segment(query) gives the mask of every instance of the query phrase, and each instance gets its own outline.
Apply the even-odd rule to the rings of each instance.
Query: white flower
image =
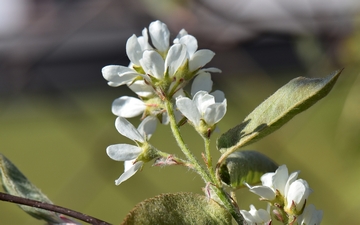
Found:
[[[316,210],[315,206],[311,204],[305,207],[303,214],[298,217],[297,222],[298,220],[298,225],[320,225],[323,215],[323,211],[319,210]]]
[[[192,100],[186,97],[181,97],[181,96],[176,99],[176,104],[178,108],[184,116],[188,118],[195,127],[199,127],[202,120],[209,126],[213,126],[221,120],[226,113],[226,109],[227,103],[226,99],[216,99],[215,96],[205,91],[198,91],[194,96]]]
[[[211,92],[213,83],[211,79],[211,77],[210,73],[205,72],[201,72],[193,81],[191,88],[191,95],[194,96],[197,92],[201,91],[205,91],[209,93],[215,97],[215,102],[219,102],[223,101],[224,98],[225,100],[225,96],[223,92],[218,90]]]
[[[185,46],[186,46],[187,58],[189,61],[189,71],[194,71],[200,68],[201,68],[209,62],[210,62],[213,57],[214,57],[215,53],[210,50],[206,49],[199,50],[197,51],[198,46],[196,38],[194,36],[190,35],[185,31],[187,30],[182,29],[174,40],[174,44],[181,44]],[[220,72],[222,71],[216,68],[207,68],[199,71],[195,74],[198,74],[203,71],[214,72]]]
[[[148,145],[146,145],[151,136],[155,132],[157,122],[155,117],[148,117],[143,120],[137,129],[128,121],[124,118],[118,117],[115,122],[115,125],[119,133],[137,143],[137,146],[133,145],[125,144],[117,144],[108,146],[106,150],[107,153],[110,158],[117,161],[125,161],[124,165],[125,169],[123,174],[115,181],[115,184],[118,185],[125,181],[135,174],[142,166],[144,162],[142,161],[136,161],[137,157],[147,149]]]
[[[290,177],[289,178],[288,171],[286,165],[282,165],[273,173],[268,173],[264,174],[261,178],[262,184],[262,186],[256,186],[250,187],[250,191],[256,194],[265,199],[270,200],[274,200],[276,196],[276,191],[280,191],[278,192],[283,196],[285,196],[285,187],[288,181],[291,181],[297,178],[299,172],[295,172],[290,175]]]
[[[240,210],[240,212],[244,218],[245,221],[247,225],[259,225],[263,224],[266,225],[271,224],[271,217],[269,213],[266,210],[262,209],[257,210],[254,205],[250,205],[250,211],[242,210]]]
[[[265,200],[274,201],[278,194],[283,197],[279,199],[285,199],[285,203],[281,201],[281,204],[285,204],[285,212],[292,214],[296,214],[301,211],[309,195],[312,191],[309,187],[306,181],[301,179],[296,180],[299,173],[299,171],[294,172],[289,175],[286,165],[282,165],[273,173],[268,173],[264,174],[261,178],[262,186],[256,186],[250,187],[250,191],[258,195]],[[292,206],[293,202],[295,204]]]

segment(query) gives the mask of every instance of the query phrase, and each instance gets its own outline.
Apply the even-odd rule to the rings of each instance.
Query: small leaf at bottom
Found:
[[[52,202],[34,185],[29,181],[13,163],[0,153],[0,177],[2,185],[5,191],[9,194],[25,198],[40,201],[46,203],[52,204]],[[32,216],[38,219],[42,219],[50,223],[58,223],[62,222],[57,214],[53,212],[28,206],[23,205],[19,205],[23,210]]]
[[[163,194],[153,198],[144,201],[140,203],[128,214],[123,223],[123,225],[135,225],[139,224],[146,225],[182,225],[195,224],[218,225],[226,225],[231,224],[231,215],[226,210],[226,209],[214,201],[204,196],[193,193],[176,193],[172,194]]]

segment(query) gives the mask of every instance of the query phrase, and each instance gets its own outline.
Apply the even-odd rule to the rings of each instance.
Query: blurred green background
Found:
[[[301,14],[290,6],[282,8],[299,24],[303,24],[302,30],[290,23],[277,27],[281,17],[268,17],[246,17],[246,11],[242,11],[243,18],[234,17],[231,24],[220,11],[214,12],[213,5],[206,5],[201,1],[187,1],[179,5],[175,0],[170,5],[155,7],[147,1],[135,3],[128,1],[92,1],[75,3],[51,1],[47,3],[35,0],[27,7],[29,20],[19,25],[19,30],[0,36],[1,49],[0,54],[0,151],[7,157],[56,204],[94,216],[114,224],[119,224],[128,212],[139,202],[162,193],[185,191],[200,193],[204,184],[195,173],[180,167],[152,167],[150,163],[145,165],[142,171],[118,187],[113,184],[123,171],[123,164],[107,157],[105,150],[108,145],[118,143],[132,143],[117,132],[114,126],[115,117],[110,110],[112,101],[122,95],[134,95],[125,87],[114,88],[108,87],[100,72],[102,67],[109,64],[127,65],[128,61],[125,54],[125,42],[133,33],[140,35],[142,27],[147,27],[152,20],[159,19],[168,24],[173,38],[182,27],[197,37],[201,48],[209,48],[217,53],[210,65],[222,69],[224,73],[212,75],[215,88],[224,91],[228,99],[228,113],[219,125],[221,132],[214,135],[212,143],[215,160],[221,155],[215,150],[215,140],[221,133],[238,124],[259,104],[280,87],[297,76],[322,77],[340,68],[345,68],[335,87],[327,97],[266,138],[246,148],[260,151],[281,164],[286,164],[290,171],[301,170],[300,177],[308,181],[314,191],[308,201],[324,211],[323,224],[357,224],[356,214],[360,209],[359,183],[360,171],[360,42],[359,20],[356,9],[360,5],[355,1],[349,1],[343,5],[353,6],[351,13],[343,8],[334,8],[329,15],[332,20]],[[0,201],[0,224],[44,224],[26,215],[16,205]],[[171,135],[169,127],[159,126],[151,141],[157,148],[174,154],[181,155]],[[199,156],[202,150],[201,138],[186,125],[182,131],[191,149]],[[249,205],[258,202],[256,196],[243,189],[238,192],[239,205],[243,209],[249,209]],[[313,14],[324,16],[325,7],[313,6]],[[138,124],[138,117],[130,121]],[[216,33],[222,26],[224,32]],[[238,9],[247,8],[241,4]],[[254,205],[265,206],[261,203]]]

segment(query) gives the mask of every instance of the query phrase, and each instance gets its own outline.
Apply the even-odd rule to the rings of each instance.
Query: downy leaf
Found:
[[[13,163],[0,153],[0,176],[2,184],[3,189],[9,194],[25,198],[39,201],[51,204],[53,203],[34,185],[29,181]],[[54,223],[54,224],[63,222],[59,217],[57,213],[45,210],[19,204],[18,206],[26,212],[32,216],[38,219],[42,219],[50,223]]]
[[[237,151],[229,155],[225,160],[220,166],[219,173],[221,180],[230,187],[234,189],[238,189],[244,187],[246,182],[247,184],[252,185],[260,183],[260,179],[263,174],[270,172],[274,172],[279,167],[276,163],[268,157],[261,153],[260,152],[247,150],[248,151]]]
[[[305,110],[327,95],[334,85],[342,70],[338,70],[324,78],[309,78],[299,77],[294,79],[279,89],[250,113],[242,123],[229,130],[225,133],[221,135],[217,142],[217,147],[223,154],[219,160],[221,163],[228,155],[242,147],[252,143],[264,137],[278,129],[296,115]]]
[[[193,193],[175,193],[173,194],[163,194],[153,198],[144,201],[140,203],[133,209],[129,213],[122,224],[125,225],[135,225],[139,224],[146,225],[180,225],[195,224],[218,225],[231,224],[231,215],[227,212],[225,208],[221,206],[213,200],[201,195]]]

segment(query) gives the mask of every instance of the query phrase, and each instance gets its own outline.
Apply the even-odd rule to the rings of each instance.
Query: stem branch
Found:
[[[175,139],[181,150],[185,155],[190,162],[194,165],[194,169],[202,178],[206,183],[211,183],[216,185],[213,189],[222,202],[225,208],[227,208],[233,217],[239,225],[243,223],[242,217],[237,207],[233,204],[230,196],[226,193],[222,187],[221,181],[218,181],[214,175],[213,168],[208,167],[208,170],[202,167],[198,161],[188,148],[183,140],[181,135],[180,130],[176,122],[173,106],[171,101],[165,100],[166,108],[170,121],[170,126]],[[207,158],[211,157],[209,148],[209,144],[208,140],[205,144]],[[211,159],[210,162],[211,164]]]
[[[70,209],[55,205],[42,202],[25,198],[12,195],[1,192],[0,193],[0,200],[18,204],[22,205],[26,205],[32,207],[43,209],[54,212],[66,215],[93,225],[111,225],[111,224],[96,218],[87,215]]]
[[[179,127],[177,125],[172,104],[171,101],[166,101],[166,107],[168,114],[170,122],[170,126],[174,137],[177,143],[181,150],[189,161],[193,164],[194,168],[193,169],[202,177],[205,182],[205,183],[210,182],[212,182],[210,175],[204,170],[198,161],[188,148],[185,143],[181,136]]]

